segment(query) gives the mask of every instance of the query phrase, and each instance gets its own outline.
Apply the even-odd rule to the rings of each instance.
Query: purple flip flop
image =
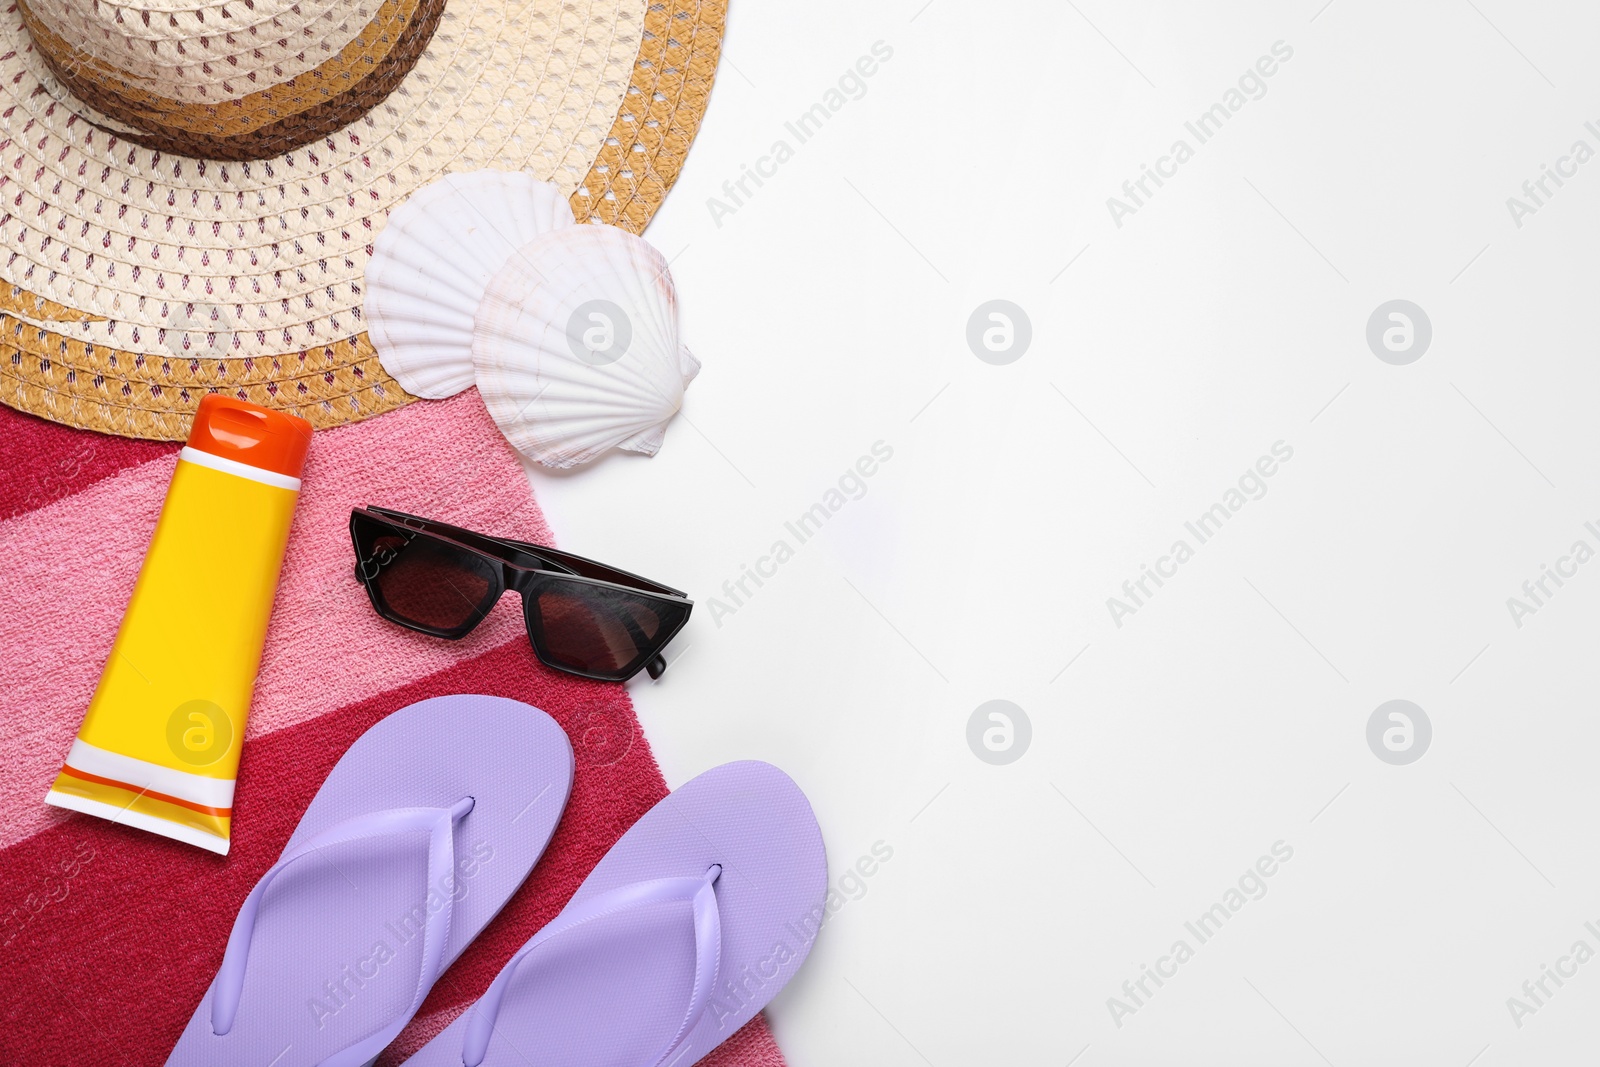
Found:
[[[740,761],[709,770],[666,797],[629,829],[598,864],[561,913],[515,954],[477,1003],[406,1062],[406,1067],[687,1067],[699,1060],[763,1008],[803,964],[823,918],[828,873],[820,831],[808,802],[794,782],[768,763]]]
[[[570,792],[574,758],[566,735],[550,717],[518,700],[463,694],[419,701],[378,722],[347,749],[311,802],[278,862],[262,877],[241,907],[216,976],[167,1061],[168,1067],[360,1067],[371,1062],[412,1017],[440,973],[453,962],[524,881],[557,826]]]

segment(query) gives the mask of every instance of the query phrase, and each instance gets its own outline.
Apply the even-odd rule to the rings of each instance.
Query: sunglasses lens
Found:
[[[621,679],[635,673],[660,645],[662,636],[672,634],[688,615],[688,604],[577,582],[555,582],[543,588],[529,600],[529,623],[540,654],[550,665],[588,674]]]
[[[473,554],[429,536],[356,517],[352,527],[356,543],[360,573],[374,591],[382,613],[399,622],[439,632],[457,631],[474,624],[491,604],[498,590],[496,572],[490,563]]]

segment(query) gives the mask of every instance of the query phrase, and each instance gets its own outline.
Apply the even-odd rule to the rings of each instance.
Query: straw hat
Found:
[[[0,402],[64,423],[128,436],[181,440],[201,396],[214,390],[298,414],[320,427],[362,419],[413,400],[381,368],[361,322],[363,266],[389,211],[417,188],[446,173],[482,169],[525,170],[569,193],[575,216],[641,231],[675,179],[707,103],[720,45],[726,0],[20,0],[0,14]]]

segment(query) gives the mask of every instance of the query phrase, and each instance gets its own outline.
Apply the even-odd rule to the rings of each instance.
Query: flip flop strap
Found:
[[[485,1057],[502,1002],[521,964],[542,945],[590,922],[646,906],[683,901],[690,901],[695,932],[695,973],[688,1008],[678,1028],[662,1052],[644,1067],[658,1067],[673,1055],[698,1022],[710,998],[717,979],[721,950],[721,927],[714,886],[722,868],[716,864],[701,878],[667,878],[629,884],[599,895],[575,909],[570,907],[518,951],[474,1006],[465,1030],[462,1054],[463,1067],[479,1067]]]
[[[436,887],[454,869],[454,824],[473,808],[473,799],[467,796],[450,808],[424,807],[380,810],[347,819],[314,836],[283,855],[258,882],[244,902],[234,924],[213,989],[211,1013],[212,1030],[217,1036],[227,1035],[234,1023],[245,978],[251,943],[261,904],[270,885],[287,868],[317,851],[364,839],[421,831],[429,832],[427,886]],[[442,969],[444,948],[448,938],[453,899],[446,893],[443,906],[427,916],[423,933],[423,958],[418,982],[409,1010],[400,1016],[401,1024],[412,1015]],[[330,1067],[345,1062],[348,1054],[365,1056],[348,1060],[356,1066],[370,1060],[394,1035],[379,1033],[323,1063]],[[365,1047],[377,1041],[369,1053]]]

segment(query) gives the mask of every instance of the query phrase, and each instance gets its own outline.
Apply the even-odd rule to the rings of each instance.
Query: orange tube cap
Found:
[[[187,442],[188,446],[210,454],[295,478],[300,478],[312,436],[311,424],[299,417],[219,394],[208,394],[200,401]]]

